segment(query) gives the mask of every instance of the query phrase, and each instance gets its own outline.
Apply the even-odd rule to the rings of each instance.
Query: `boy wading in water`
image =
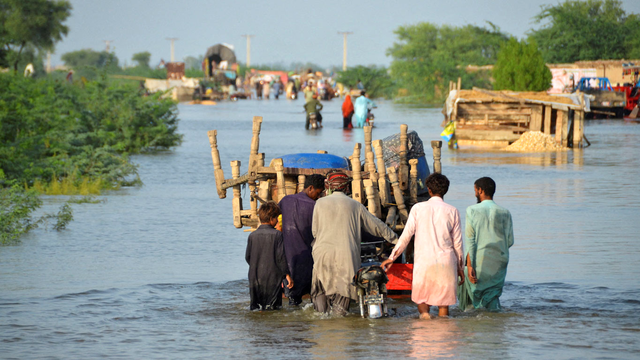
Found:
[[[439,306],[439,316],[449,316],[449,306],[456,304],[456,287],[464,282],[463,263],[463,252],[459,212],[456,208],[444,202],[443,197],[448,191],[449,181],[445,175],[433,173],[426,180],[426,186],[431,197],[428,201],[416,204],[412,207],[404,230],[389,258],[382,263],[383,269],[387,270],[396,258],[403,253],[412,237],[415,235],[415,250],[411,300],[417,304],[421,319],[430,319],[429,311],[431,306]],[[462,278],[459,283],[458,277]]]
[[[248,274],[251,300],[250,309],[272,310],[282,307],[282,281],[286,278],[290,290],[294,284],[290,276],[286,260],[283,242],[282,233],[275,229],[281,211],[275,202],[266,202],[259,208],[258,213],[261,223],[257,230],[249,235],[245,258],[250,267]]]

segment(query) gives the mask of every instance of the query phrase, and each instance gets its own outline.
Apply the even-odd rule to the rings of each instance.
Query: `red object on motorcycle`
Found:
[[[407,264],[393,263],[387,272],[387,276],[389,280],[386,285],[388,290],[411,290],[413,273],[413,264]]]

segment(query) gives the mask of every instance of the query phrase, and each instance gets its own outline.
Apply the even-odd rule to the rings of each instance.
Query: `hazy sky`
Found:
[[[397,40],[393,32],[398,26],[426,22],[459,26],[469,24],[485,26],[487,20],[500,27],[502,31],[522,38],[527,31],[538,26],[532,19],[544,4],[557,4],[559,1],[539,0],[426,0],[312,1],[258,1],[230,0],[225,1],[183,0],[71,0],[73,7],[71,17],[66,21],[70,31],[67,37],[57,45],[52,61],[53,65],[61,64],[60,55],[66,52],[82,49],[104,50],[104,40],[113,40],[112,46],[121,63],[131,63],[131,57],[135,52],[148,51],[152,54],[151,65],[157,64],[161,58],[170,61],[170,42],[165,38],[172,37],[180,38],[175,44],[176,60],[203,54],[209,46],[219,43],[233,44],[239,61],[246,61],[246,43],[241,34],[257,35],[251,40],[251,64],[282,62],[312,62],[325,66],[342,65],[342,37],[337,31],[352,31],[348,38],[348,65],[388,65],[391,61],[385,51]],[[640,13],[640,0],[622,0],[626,13]]]

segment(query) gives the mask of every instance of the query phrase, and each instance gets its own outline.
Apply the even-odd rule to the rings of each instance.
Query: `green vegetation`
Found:
[[[394,58],[391,67],[391,76],[400,89],[399,94],[404,97],[397,99],[404,102],[441,103],[447,95],[449,81],[461,77],[463,87],[468,88],[475,86],[486,87],[490,86],[489,77],[481,72],[466,72],[465,67],[470,64],[482,66],[495,63],[500,46],[508,40],[508,36],[491,24],[489,29],[470,25],[462,27],[455,27],[446,25],[440,26],[429,23],[420,23],[416,25],[399,27],[395,32],[399,39],[386,53]]]
[[[84,78],[90,80],[97,80],[103,72],[113,75],[119,75],[136,76],[149,78],[166,79],[167,76],[166,69],[154,69],[149,66],[150,56],[150,52],[144,52],[133,54],[132,61],[138,64],[134,67],[129,67],[124,69],[119,66],[119,60],[114,53],[103,51],[98,52],[90,49],[84,49],[63,54],[61,57],[67,67],[73,69],[75,78]],[[66,73],[60,75],[66,75]]]
[[[0,196],[9,206],[4,205],[0,217],[0,225],[10,239],[38,224],[28,215],[41,204],[35,194],[62,195],[84,195],[99,194],[101,190],[139,183],[136,166],[128,161],[128,154],[167,149],[180,144],[182,137],[177,131],[176,103],[169,99],[163,99],[161,93],[145,96],[136,85],[118,82],[109,83],[104,72],[98,81],[77,81],[73,84],[49,78],[31,79],[9,74],[0,74],[0,171],[3,180],[0,184]],[[63,223],[69,221],[70,212],[63,208],[56,218],[64,221],[53,227],[64,228]]]
[[[63,24],[70,15],[71,6],[69,2],[64,0],[0,0],[0,67],[13,67],[14,71],[18,70],[19,66],[23,66],[37,58],[41,58],[45,51],[49,51],[53,49],[55,42],[60,41],[68,32],[68,28]]]
[[[544,23],[541,28],[530,33],[530,37],[536,41],[543,54],[544,60],[551,63],[568,63],[583,60],[616,59],[630,58],[634,59],[640,57],[640,17],[636,14],[626,14],[619,0],[591,0],[583,1],[569,0],[554,6],[543,6],[541,13],[534,18],[537,23]]]
[[[349,88],[356,88],[358,80],[361,80],[364,87],[369,94],[373,98],[381,97],[390,98],[393,96],[394,88],[394,84],[386,68],[373,65],[367,67],[363,66],[350,67],[345,71],[338,72],[337,81],[342,83]]]
[[[548,67],[546,66],[541,53],[538,49],[535,41],[526,42],[511,38],[507,44],[502,47],[498,54],[496,63],[493,70],[493,76],[495,80],[494,89],[499,90],[532,91],[546,91],[550,86],[552,75]]]

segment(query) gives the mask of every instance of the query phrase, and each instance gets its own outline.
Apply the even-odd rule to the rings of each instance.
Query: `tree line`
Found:
[[[358,77],[369,79],[369,84],[365,83],[365,87],[385,87],[379,94],[394,98],[400,102],[440,104],[448,93],[448,82],[460,77],[464,88],[478,87],[522,91],[544,91],[550,87],[551,74],[545,63],[570,63],[585,60],[640,59],[640,15],[626,13],[618,0],[568,0],[560,4],[542,6],[541,12],[532,19],[539,27],[528,32],[526,38],[518,39],[502,31],[490,22],[485,26],[468,25],[464,26],[436,25],[428,22],[399,27],[395,32],[398,40],[386,52],[393,59],[389,69],[374,66],[350,68],[339,74],[347,86],[355,86]],[[493,71],[467,69],[468,65],[493,65]]]

